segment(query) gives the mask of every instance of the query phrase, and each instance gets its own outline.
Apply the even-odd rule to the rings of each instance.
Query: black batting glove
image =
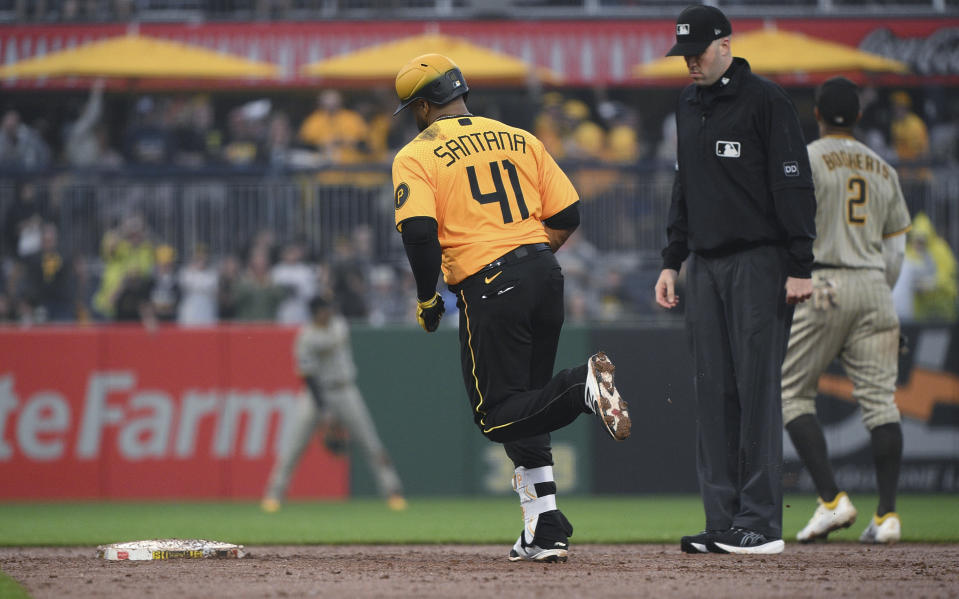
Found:
[[[440,321],[445,311],[445,305],[438,291],[429,300],[423,301],[418,301],[417,306],[416,315],[417,321],[424,330],[428,332],[434,332],[438,327]]]

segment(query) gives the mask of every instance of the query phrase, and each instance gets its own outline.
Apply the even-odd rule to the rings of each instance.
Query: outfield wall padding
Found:
[[[285,425],[290,423],[300,389],[291,354],[294,328],[273,326],[227,326],[205,329],[162,328],[150,333],[139,326],[0,328],[0,499],[256,498],[261,495]],[[693,373],[682,323],[639,326],[565,326],[555,368],[574,367],[596,351],[605,350],[617,365],[617,384],[633,415],[632,437],[619,444],[606,437],[595,418],[585,415],[553,436],[556,481],[561,493],[614,493],[696,492]],[[378,429],[410,496],[509,494],[513,468],[500,446],[484,439],[472,422],[460,366],[457,333],[452,323],[429,335],[414,327],[353,327],[353,341],[361,388]],[[904,491],[959,491],[959,336],[954,326],[904,326],[908,342],[901,360],[897,401],[903,414],[904,456],[900,488]],[[818,403],[839,485],[851,491],[870,491],[875,486],[868,435],[859,419],[851,384],[835,364],[821,377]],[[315,438],[296,473],[290,495],[295,499],[375,494],[366,459],[353,446],[350,459],[331,456]],[[784,484],[787,491],[812,492],[811,483],[787,438],[784,447]]]
[[[138,326],[114,327],[0,329],[0,499],[259,498],[274,458],[283,426],[292,424],[299,386],[290,355],[294,329],[278,327],[225,327],[206,329],[163,328],[151,333]],[[347,459],[333,457],[314,441],[303,457],[303,466],[291,484],[291,497],[345,497],[349,490]]]

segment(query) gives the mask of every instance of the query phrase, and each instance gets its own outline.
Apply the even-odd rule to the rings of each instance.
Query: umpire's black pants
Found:
[[[708,530],[723,530],[733,527],[746,528],[774,538],[782,538],[782,446],[781,369],[787,346],[793,308],[785,303],[785,251],[777,246],[761,246],[726,255],[707,257],[693,254],[687,262],[686,322],[695,368],[695,388],[697,404],[697,468]]]
[[[507,452],[516,464],[531,468],[551,464],[548,433],[565,426],[586,410],[584,401],[586,365],[564,370],[553,376],[552,372],[564,317],[564,281],[560,266],[544,243],[520,247],[502,258],[495,267],[482,270],[450,288],[458,297],[462,373],[475,423],[489,440],[508,444]]]

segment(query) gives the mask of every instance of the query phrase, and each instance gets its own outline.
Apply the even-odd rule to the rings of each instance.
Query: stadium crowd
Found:
[[[91,172],[208,172],[210,168],[236,173],[308,173],[311,184],[339,191],[369,188],[374,195],[389,187],[388,165],[394,152],[416,133],[411,119],[393,119],[390,95],[372,92],[346,97],[336,89],[321,90],[309,108],[281,96],[255,98],[232,104],[230,98],[206,94],[147,95],[109,102],[99,81],[66,117],[7,102],[0,125],[0,182],[12,190],[7,201],[0,197],[0,322],[120,321],[175,322],[191,327],[225,321],[303,322],[308,299],[316,293],[333,294],[347,317],[376,324],[409,322],[415,300],[409,270],[402,255],[379,246],[368,222],[349,220],[320,232],[307,229],[281,239],[268,229],[250,232],[231,249],[200,239],[188,246],[152,232],[151,216],[133,204],[121,211],[67,211],[57,187]],[[650,182],[667,197],[675,148],[674,119],[624,95],[588,101],[588,95],[553,91],[540,95],[532,110],[515,112],[520,124],[534,132],[568,171],[583,199],[583,227],[559,254],[567,280],[568,319],[575,321],[666,317],[653,306],[651,292],[660,264],[656,254],[635,251],[634,238],[645,236],[658,248],[662,219],[649,216],[629,195]],[[936,94],[867,88],[860,137],[895,164],[918,162],[917,167],[901,166],[907,198],[920,197],[933,172],[924,165],[930,160],[951,164],[958,162],[959,106]],[[949,246],[929,222],[911,237],[909,261],[899,294],[902,317],[909,319],[954,319],[956,315],[956,265]],[[70,228],[95,227],[104,233],[87,247],[62,241],[78,237]],[[501,96],[478,97],[479,113],[504,109]],[[33,120],[25,123],[20,110],[32,110]],[[310,236],[327,235],[321,244]],[[933,292],[938,300],[920,299]]]

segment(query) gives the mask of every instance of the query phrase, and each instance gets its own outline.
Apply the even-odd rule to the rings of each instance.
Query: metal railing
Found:
[[[42,214],[58,225],[62,248],[73,254],[96,258],[104,233],[132,214],[142,215],[155,241],[173,246],[181,256],[188,256],[199,243],[207,246],[214,255],[238,254],[260,230],[270,230],[279,241],[302,241],[315,256],[328,256],[339,238],[352,236],[357,229],[367,229],[380,259],[402,259],[402,244],[395,228],[389,168],[385,165],[350,171],[329,170],[285,173],[264,172],[224,174],[220,172],[176,171],[150,175],[121,172],[97,174],[66,172],[17,179],[0,176],[0,231],[9,231],[6,220],[18,194],[30,185]],[[572,163],[563,165],[582,196],[582,236],[601,251],[655,257],[663,247],[673,170],[665,167],[618,168]],[[951,246],[959,249],[959,168],[945,165],[934,168],[901,169],[901,181],[912,213],[925,211]]]
[[[374,324],[408,323],[416,293],[401,240],[394,227],[393,194],[387,165],[362,170],[342,171],[236,173],[180,171],[146,174],[133,172],[93,173],[58,172],[23,178],[0,177],[0,323],[12,319],[9,306],[17,306],[15,317],[23,324],[65,319],[112,319],[109,310],[97,303],[93,292],[107,292],[109,267],[117,258],[113,241],[127,235],[134,215],[142,218],[159,264],[161,245],[171,245],[175,252],[164,251],[175,271],[187,265],[200,245],[212,253],[221,291],[226,290],[218,319],[240,318],[230,293],[252,254],[249,250],[264,231],[272,236],[271,252],[295,241],[309,250],[306,259],[320,289],[341,297],[355,297],[350,317]],[[617,323],[632,320],[659,322],[682,317],[655,307],[651,292],[659,273],[673,174],[667,166],[613,168],[583,163],[562,165],[581,193],[581,227],[558,255],[566,280],[567,320]],[[58,225],[60,253],[76,271],[71,317],[40,301],[36,310],[23,307],[35,298],[24,284],[24,271],[11,256],[17,249],[17,231],[30,213],[34,232],[41,218]],[[952,166],[899,169],[911,213],[927,212],[937,230],[954,248],[959,248],[959,170]],[[101,244],[115,250],[101,254]],[[33,233],[34,252],[39,238]]]

